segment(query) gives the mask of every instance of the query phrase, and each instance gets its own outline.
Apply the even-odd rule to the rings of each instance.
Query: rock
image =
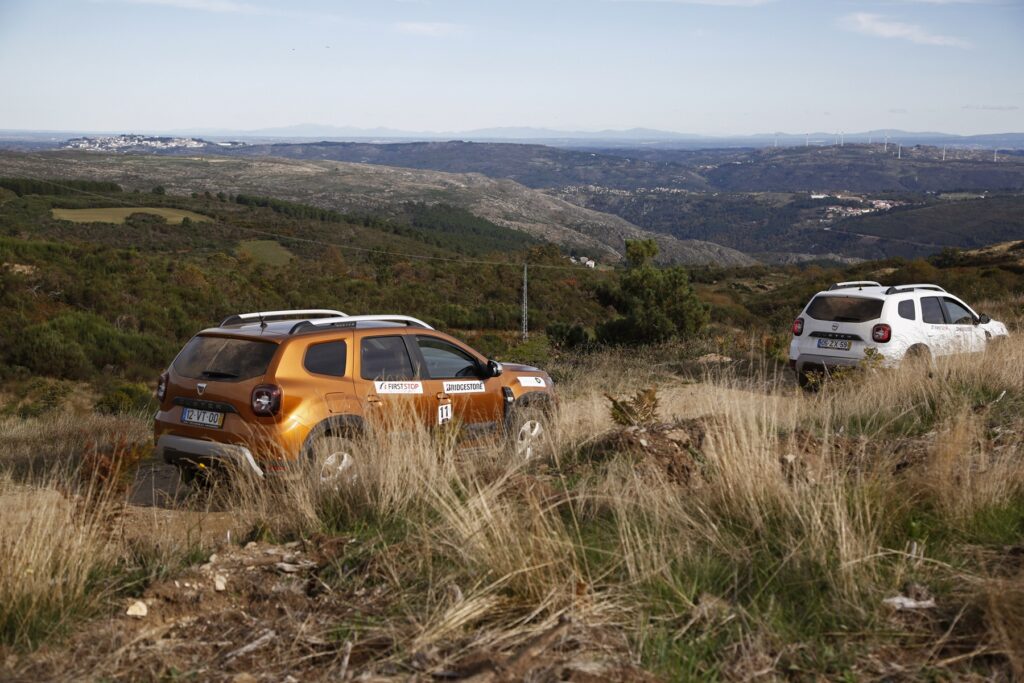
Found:
[[[221,592],[226,590],[226,586],[227,578],[220,574],[217,574],[214,578],[214,587],[216,591]]]
[[[243,672],[234,675],[231,679],[232,683],[256,683],[258,679],[253,675],[247,672]]]
[[[138,600],[132,603],[128,608],[126,612],[126,615],[138,618],[146,617],[148,613],[148,608],[144,601]]]
[[[884,604],[898,611],[906,610],[929,609],[937,607],[934,599],[918,600],[902,595],[892,597],[882,600]]]

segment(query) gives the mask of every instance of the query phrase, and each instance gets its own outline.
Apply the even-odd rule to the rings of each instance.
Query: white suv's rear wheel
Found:
[[[907,349],[906,353],[901,361],[901,365],[914,368],[931,366],[932,356],[930,349],[926,346],[922,344],[916,344]]]

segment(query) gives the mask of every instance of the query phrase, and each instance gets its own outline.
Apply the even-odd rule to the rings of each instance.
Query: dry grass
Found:
[[[169,224],[178,225],[186,218],[198,222],[207,222],[212,220],[210,217],[190,211],[163,207],[105,207],[103,208],[75,209],[51,209],[52,214],[55,219],[79,223],[90,223],[94,222],[118,224],[123,224],[130,215],[137,213],[156,215],[165,219]]]
[[[613,352],[564,361],[553,369],[564,381],[550,455],[541,461],[516,462],[500,449],[459,450],[445,438],[403,423],[398,437],[362,442],[351,478],[337,488],[322,489],[301,476],[274,486],[240,480],[223,492],[191,498],[189,515],[214,508],[228,511],[237,540],[301,541],[321,558],[315,579],[352,605],[345,614],[313,612],[334,625],[316,635],[327,644],[311,665],[338,667],[345,651],[354,656],[349,672],[469,671],[469,661],[511,662],[557,628],[560,638],[536,658],[538,668],[569,651],[643,666],[668,678],[786,676],[841,678],[1013,677],[1023,674],[1020,635],[1024,592],[1024,344],[1014,339],[982,356],[942,359],[933,367],[867,372],[806,396],[766,371],[714,369],[698,384],[676,376],[670,348],[638,355]],[[43,483],[46,513],[3,528],[3,543],[25,546],[5,562],[0,597],[40,623],[110,597],[91,588],[88,576],[142,566],[149,581],[182,565],[197,551],[195,541],[169,528],[143,550],[112,535],[87,512]],[[602,433],[616,429],[604,393],[622,397],[656,385],[662,420],[698,419],[706,435],[688,454],[697,473],[685,483],[672,480],[640,445],[596,459],[586,455]],[[57,422],[31,439],[36,423],[10,423],[0,446],[9,457],[24,458],[54,441],[56,453],[74,450],[74,430]],[[5,642],[19,646],[35,642],[8,607]],[[882,602],[897,595],[936,602],[931,608],[899,613]],[[67,576],[67,590],[49,596],[43,588],[57,576]],[[263,661],[263,671],[281,671],[291,651],[282,644],[278,663]],[[21,485],[9,473],[3,483],[6,507]],[[85,663],[103,671],[104,645]],[[145,671],[167,674],[171,662]],[[47,578],[21,581],[29,570]],[[171,658],[179,672],[191,665]]]

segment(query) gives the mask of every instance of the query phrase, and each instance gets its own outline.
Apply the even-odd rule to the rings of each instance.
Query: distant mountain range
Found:
[[[378,142],[440,141],[454,140],[492,142],[538,142],[553,146],[606,148],[648,146],[672,149],[762,147],[836,144],[840,141],[855,143],[890,141],[895,144],[1010,149],[1024,149],[1024,132],[1011,132],[976,135],[960,135],[938,132],[918,132],[893,129],[882,129],[848,133],[818,131],[811,133],[764,133],[748,135],[714,136],[641,128],[618,130],[578,131],[531,127],[499,127],[460,131],[409,131],[383,127],[369,128],[315,124],[299,124],[290,126],[248,130],[217,128],[197,128],[157,131],[132,131],[151,135],[196,136],[218,141],[231,140],[268,142],[307,142],[312,140]],[[21,141],[42,142],[84,136],[117,134],[125,131],[50,131],[0,130],[0,144]]]

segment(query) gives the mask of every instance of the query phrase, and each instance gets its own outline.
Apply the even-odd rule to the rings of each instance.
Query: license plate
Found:
[[[817,347],[819,348],[841,350],[850,350],[851,346],[851,340],[827,339],[817,339]]]
[[[224,420],[224,413],[220,412],[202,410],[191,408],[182,408],[181,422],[188,424],[212,428],[222,428]]]

